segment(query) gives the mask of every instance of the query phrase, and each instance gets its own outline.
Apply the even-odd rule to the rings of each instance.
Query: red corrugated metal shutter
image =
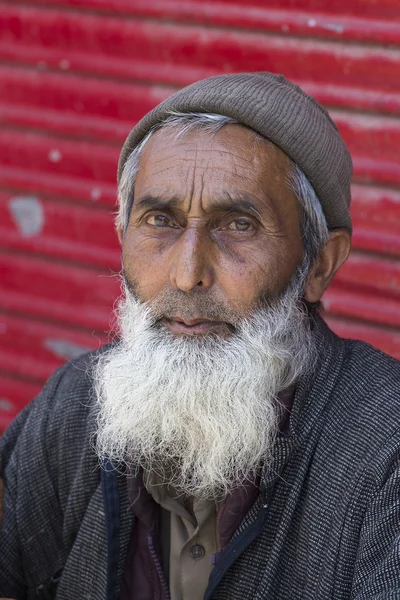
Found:
[[[45,379],[61,362],[85,348],[93,348],[106,339],[112,303],[118,292],[118,283],[112,275],[119,270],[119,251],[110,215],[114,208],[116,163],[121,143],[134,122],[177,87],[213,74],[246,70],[280,71],[304,87],[330,109],[353,155],[355,168],[353,192],[354,250],[348,262],[340,271],[325,298],[329,322],[342,335],[361,338],[400,358],[400,8],[397,0],[274,0],[267,3],[263,0],[34,0],[0,2],[0,118],[3,126],[0,138],[0,392],[0,429],[39,389]]]

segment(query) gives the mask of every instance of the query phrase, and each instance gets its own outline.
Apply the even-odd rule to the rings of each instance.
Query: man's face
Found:
[[[123,266],[126,277],[141,300],[157,308],[159,316],[173,333],[197,335],[214,332],[223,334],[241,316],[250,315],[263,299],[271,299],[283,292],[302,257],[302,247],[297,200],[285,182],[288,166],[286,155],[273,145],[257,141],[250,130],[239,125],[226,125],[216,135],[193,129],[177,139],[175,130],[165,129],[154,134],[142,152],[136,181],[133,207],[123,241]]]

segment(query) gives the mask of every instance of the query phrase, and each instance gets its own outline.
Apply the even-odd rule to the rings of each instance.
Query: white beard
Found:
[[[96,450],[100,459],[107,456],[115,463],[128,465],[133,470],[141,466],[147,471],[155,471],[161,479],[184,495],[200,498],[215,498],[223,496],[255,474],[260,465],[268,465],[278,428],[279,418],[278,394],[292,384],[314,364],[315,353],[309,315],[298,299],[300,294],[298,286],[292,286],[268,308],[258,310],[249,318],[238,323],[235,332],[227,338],[209,335],[199,337],[175,336],[164,327],[156,324],[157,319],[150,307],[140,302],[127,290],[117,309],[121,340],[117,345],[101,355],[94,369],[98,414]]]

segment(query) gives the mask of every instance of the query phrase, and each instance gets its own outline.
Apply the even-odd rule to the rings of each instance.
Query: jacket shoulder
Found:
[[[345,378],[356,384],[355,389],[360,393],[366,393],[378,390],[383,394],[388,395],[397,394],[397,401],[400,390],[400,361],[365,342],[357,340],[344,340],[346,350],[343,373],[345,374]],[[400,407],[400,403],[396,402]]]
[[[2,436],[0,450],[0,477],[4,482],[4,519],[0,539],[0,589],[13,597],[25,597],[22,586],[32,590],[58,573],[63,568],[91,501],[99,487],[100,473],[97,457],[92,445],[93,427],[93,390],[91,368],[97,356],[107,348],[98,349],[64,365],[51,376],[38,396],[26,406]]]
[[[394,454],[400,452],[400,362],[370,345],[359,340],[342,340],[345,350],[342,365],[327,410],[325,423],[338,443],[342,445],[343,451],[350,448],[354,456],[358,454],[361,461],[367,456],[378,459],[383,447],[389,444]]]
[[[6,430],[0,441],[0,478],[13,454],[21,455],[20,464],[24,462],[28,465],[32,459],[46,456],[47,466],[54,464],[55,469],[63,461],[71,462],[73,451],[77,454],[83,449],[88,450],[88,442],[93,432],[94,420],[94,401],[92,375],[91,371],[97,357],[111,346],[106,345],[95,351],[89,352],[63,365],[50,377],[37,397],[27,405]]]

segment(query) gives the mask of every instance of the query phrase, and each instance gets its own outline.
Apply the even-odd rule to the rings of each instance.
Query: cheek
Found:
[[[125,275],[130,282],[134,284],[138,291],[142,300],[147,301],[152,299],[159,291],[165,287],[168,276],[168,270],[164,253],[160,247],[159,241],[143,237],[136,231],[130,231],[128,230],[123,241],[122,252],[122,263]]]
[[[253,308],[262,294],[274,296],[284,290],[293,274],[301,258],[301,248],[294,248],[288,243],[278,240],[274,243],[270,240],[264,245],[243,247],[233,255],[229,253],[225,253],[221,256],[218,279],[226,297],[238,307],[244,310]]]
[[[269,268],[264,262],[257,259],[253,254],[244,259],[238,260],[236,256],[234,261],[226,258],[222,259],[220,265],[220,270],[217,278],[227,300],[238,309],[245,311],[251,309],[256,303],[261,293],[267,290],[272,293],[274,287],[274,283],[269,275]]]

